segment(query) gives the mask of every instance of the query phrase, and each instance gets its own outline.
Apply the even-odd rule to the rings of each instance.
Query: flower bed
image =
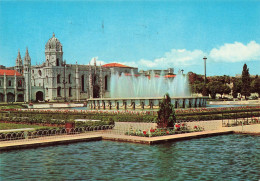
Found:
[[[172,128],[161,128],[146,130],[139,130],[141,129],[134,130],[131,128],[124,134],[127,135],[133,136],[150,137],[165,136],[170,135],[181,134],[185,133],[196,132],[203,131],[204,129],[204,128],[197,126],[192,127],[194,128],[190,128],[184,123],[180,124],[174,124],[176,125]]]
[[[35,123],[64,124],[62,120],[66,121],[72,119],[95,119],[103,121],[126,122],[147,122],[158,123],[157,111],[131,111],[125,110],[119,111],[97,110],[46,110],[24,109],[0,109],[0,121],[5,120],[6,122],[6,117],[9,117],[9,121],[19,122],[23,122],[35,124]],[[240,107],[218,108],[201,108],[183,109],[179,109],[175,110],[177,120],[195,121],[212,120],[231,119],[253,117],[260,117],[260,106],[255,106],[247,107]]]

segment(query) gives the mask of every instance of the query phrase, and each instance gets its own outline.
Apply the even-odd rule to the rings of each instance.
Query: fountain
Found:
[[[117,73],[111,75],[110,88],[110,98],[102,98],[88,99],[89,104],[92,109],[113,109],[111,108],[122,109],[136,109],[134,108],[148,109],[159,108],[159,103],[163,96],[167,93],[170,95],[172,104],[177,108],[206,107],[206,97],[192,97],[189,86],[188,77],[180,72],[176,75],[168,75],[164,76],[162,72],[160,76],[155,74],[152,72],[150,76],[136,75],[132,72],[131,74],[124,74],[120,75]]]
[[[110,96],[113,98],[132,98],[155,97],[162,97],[165,93],[169,93],[171,97],[176,97],[191,96],[189,88],[188,80],[186,76],[180,73],[173,79],[172,78],[168,78],[162,74],[159,76],[153,73],[149,76],[137,76],[133,74],[122,74],[120,77],[118,73],[111,76],[111,83]]]

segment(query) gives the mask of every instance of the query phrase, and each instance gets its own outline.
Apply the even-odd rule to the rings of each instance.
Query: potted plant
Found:
[[[69,121],[68,119],[65,123],[65,127],[66,131],[68,134],[72,132],[72,129],[76,128],[75,127],[75,121],[71,119]]]

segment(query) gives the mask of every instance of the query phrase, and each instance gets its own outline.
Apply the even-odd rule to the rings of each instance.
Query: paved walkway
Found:
[[[68,135],[54,136],[44,137],[32,139],[28,139],[9,141],[4,141],[0,142],[0,151],[18,149],[27,148],[31,148],[43,146],[48,146],[53,145],[64,144],[76,142],[97,141],[102,139],[107,140],[138,143],[147,144],[156,144],[169,141],[176,141],[189,139],[194,138],[209,136],[213,136],[223,134],[230,134],[233,132],[231,131],[217,130],[215,131],[209,131],[197,132],[182,134],[173,135],[156,137],[143,137],[123,135],[113,134],[108,134],[105,132],[95,132],[86,134]]]
[[[145,144],[157,144],[172,141],[177,141],[190,139],[195,138],[214,136],[225,134],[240,133],[249,134],[260,135],[260,124],[256,124],[252,125],[241,126],[231,127],[225,127],[221,129],[217,130],[210,130],[206,131],[189,133],[164,136],[154,137],[143,137],[114,134],[110,130],[102,131],[98,131],[89,133],[70,135],[63,135],[43,137],[31,139],[16,140],[10,141],[0,141],[0,151],[18,149],[27,148],[31,148],[43,146],[48,146],[52,145],[65,144],[77,142],[96,141],[103,140],[108,140],[124,142],[129,142]]]
[[[260,135],[260,124],[254,124],[250,125],[239,126],[231,127],[224,127],[221,129],[225,130],[229,131],[227,130],[234,131],[236,133],[250,134],[259,135]]]
[[[27,139],[8,141],[1,141],[0,144],[0,151],[10,150],[17,149],[28,148],[32,148],[44,146],[48,146],[55,145],[72,143],[77,142],[97,141],[102,140],[102,138],[101,136],[96,134],[97,133],[89,134],[90,133],[86,134],[68,135],[53,136],[43,137],[31,139]]]
[[[157,144],[172,141],[188,140],[188,139],[204,137],[215,136],[225,134],[232,134],[233,132],[229,130],[215,130],[213,131],[209,131],[197,132],[181,134],[169,135],[165,136],[151,137],[142,137],[134,136],[122,135],[104,134],[102,135],[102,139],[104,140],[108,140],[126,142],[130,142],[146,144],[152,145],[150,144]]]

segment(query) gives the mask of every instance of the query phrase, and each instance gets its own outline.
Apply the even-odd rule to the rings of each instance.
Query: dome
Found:
[[[54,33],[53,32],[53,37],[49,39],[45,46],[45,51],[51,50],[62,51],[62,45],[58,39],[56,38]]]

